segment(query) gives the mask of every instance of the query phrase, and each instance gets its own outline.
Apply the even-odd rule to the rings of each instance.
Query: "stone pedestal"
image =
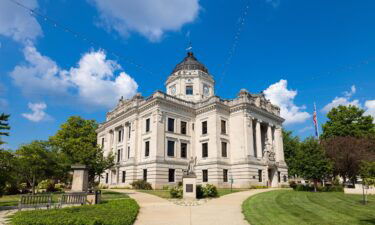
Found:
[[[184,174],[183,177],[183,197],[184,199],[195,200],[196,198],[196,175],[194,174]]]
[[[88,191],[88,170],[86,166],[84,165],[73,165],[70,167],[74,170],[73,175],[72,187],[71,191],[74,192],[84,192]]]

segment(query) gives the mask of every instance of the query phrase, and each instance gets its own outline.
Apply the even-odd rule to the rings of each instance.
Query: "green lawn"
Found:
[[[11,217],[11,224],[16,225],[64,225],[68,224],[75,225],[73,224],[81,225],[85,224],[118,225],[129,225],[133,224],[139,211],[139,207],[135,200],[128,198],[105,201],[101,204],[95,205],[89,205],[64,208],[60,209],[40,210],[24,211],[18,212]]]
[[[159,197],[168,199],[171,198],[169,192],[169,190],[137,190],[137,191],[154,195]],[[234,193],[236,192],[250,190],[248,189],[232,189],[232,192],[230,188],[228,189],[217,189],[218,191],[219,197],[224,195]]]
[[[20,198],[20,195],[3,195],[5,196],[0,197],[0,208],[3,206],[17,206]],[[102,193],[102,200],[107,200],[123,198],[128,198],[128,197],[125,193],[121,193],[112,191],[103,190]],[[61,195],[61,193],[53,193],[53,202],[56,203],[57,203]]]
[[[346,224],[350,225],[359,224],[375,224],[375,196],[369,196],[369,205],[362,205],[361,201],[362,195],[347,195],[341,192],[328,192],[322,193],[302,192],[286,190],[281,191],[275,191],[267,192],[255,195],[247,199],[242,205],[242,209],[247,221],[252,225],[285,224],[285,225],[292,224],[304,225],[305,224],[341,224]]]

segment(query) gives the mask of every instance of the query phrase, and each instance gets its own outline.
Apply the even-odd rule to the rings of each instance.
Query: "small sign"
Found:
[[[186,184],[186,192],[193,192],[193,184]]]

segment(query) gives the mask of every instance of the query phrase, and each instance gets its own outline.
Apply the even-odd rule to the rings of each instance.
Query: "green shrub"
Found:
[[[284,188],[290,188],[290,185],[287,185],[283,184],[279,187]]]
[[[163,185],[162,190],[169,190],[170,188],[170,186],[168,185]]]
[[[149,190],[152,190],[152,188],[151,184],[146,181],[142,180],[139,180],[132,182],[131,185],[134,189]]]
[[[343,186],[339,185],[335,185],[333,186],[326,186],[322,188],[322,191],[325,192],[343,192],[344,190]]]
[[[18,212],[13,216],[11,218],[11,224],[18,225],[67,225],[65,224],[74,225],[128,225],[133,224],[138,213],[139,207],[135,200],[128,198],[130,199],[113,200],[96,205],[90,205],[75,207],[71,207],[59,209],[43,210],[22,211]]]
[[[183,196],[183,190],[182,186],[176,186],[171,188],[169,189],[171,190],[169,190],[171,198],[182,198]]]
[[[253,185],[249,187],[251,188],[249,189],[266,189],[269,187],[265,186],[257,185]]]
[[[204,191],[202,185],[196,185],[196,197],[199,199],[204,198]]]
[[[211,184],[206,184],[203,189],[204,193],[204,196],[207,197],[216,197],[218,196],[218,192],[216,186],[215,186]]]
[[[294,181],[290,181],[289,184],[290,187],[294,189],[297,187],[297,183]]]
[[[293,190],[298,191],[313,191],[314,189],[315,188],[309,185],[297,184],[295,189]]]

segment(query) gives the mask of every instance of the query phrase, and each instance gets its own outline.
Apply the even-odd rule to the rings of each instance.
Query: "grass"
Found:
[[[20,198],[20,195],[5,195],[1,197],[0,198],[0,208],[3,206],[17,206]],[[103,190],[102,193],[102,200],[109,200],[123,198],[128,198],[128,195],[124,193],[122,193],[111,191]],[[61,197],[61,193],[52,193],[52,199],[53,203],[57,203],[59,198]]]
[[[137,191],[154,195],[163,198],[168,199],[172,198],[170,196],[169,190],[137,190]],[[232,189],[232,192],[230,188],[226,188],[224,189],[217,189],[218,191],[219,197],[229,194],[241,191],[245,191],[250,189]]]
[[[74,225],[92,224],[99,225],[128,225],[133,224],[139,211],[139,207],[135,200],[128,198],[108,201],[104,201],[102,204],[94,205],[88,205],[75,207],[71,207],[59,209],[43,210],[22,211],[14,214],[11,218],[10,222],[14,225],[35,225],[39,224],[50,225],[61,225],[65,224]]]
[[[300,225],[309,224],[328,224],[332,225],[355,224],[375,224],[375,196],[368,196],[369,204],[365,205],[361,203],[362,195],[348,195],[341,192],[327,192],[321,193],[305,192],[301,192],[286,190],[281,191],[274,191],[257,194],[247,199],[242,205],[242,209],[246,219],[250,224],[255,225],[282,224],[296,224]]]

